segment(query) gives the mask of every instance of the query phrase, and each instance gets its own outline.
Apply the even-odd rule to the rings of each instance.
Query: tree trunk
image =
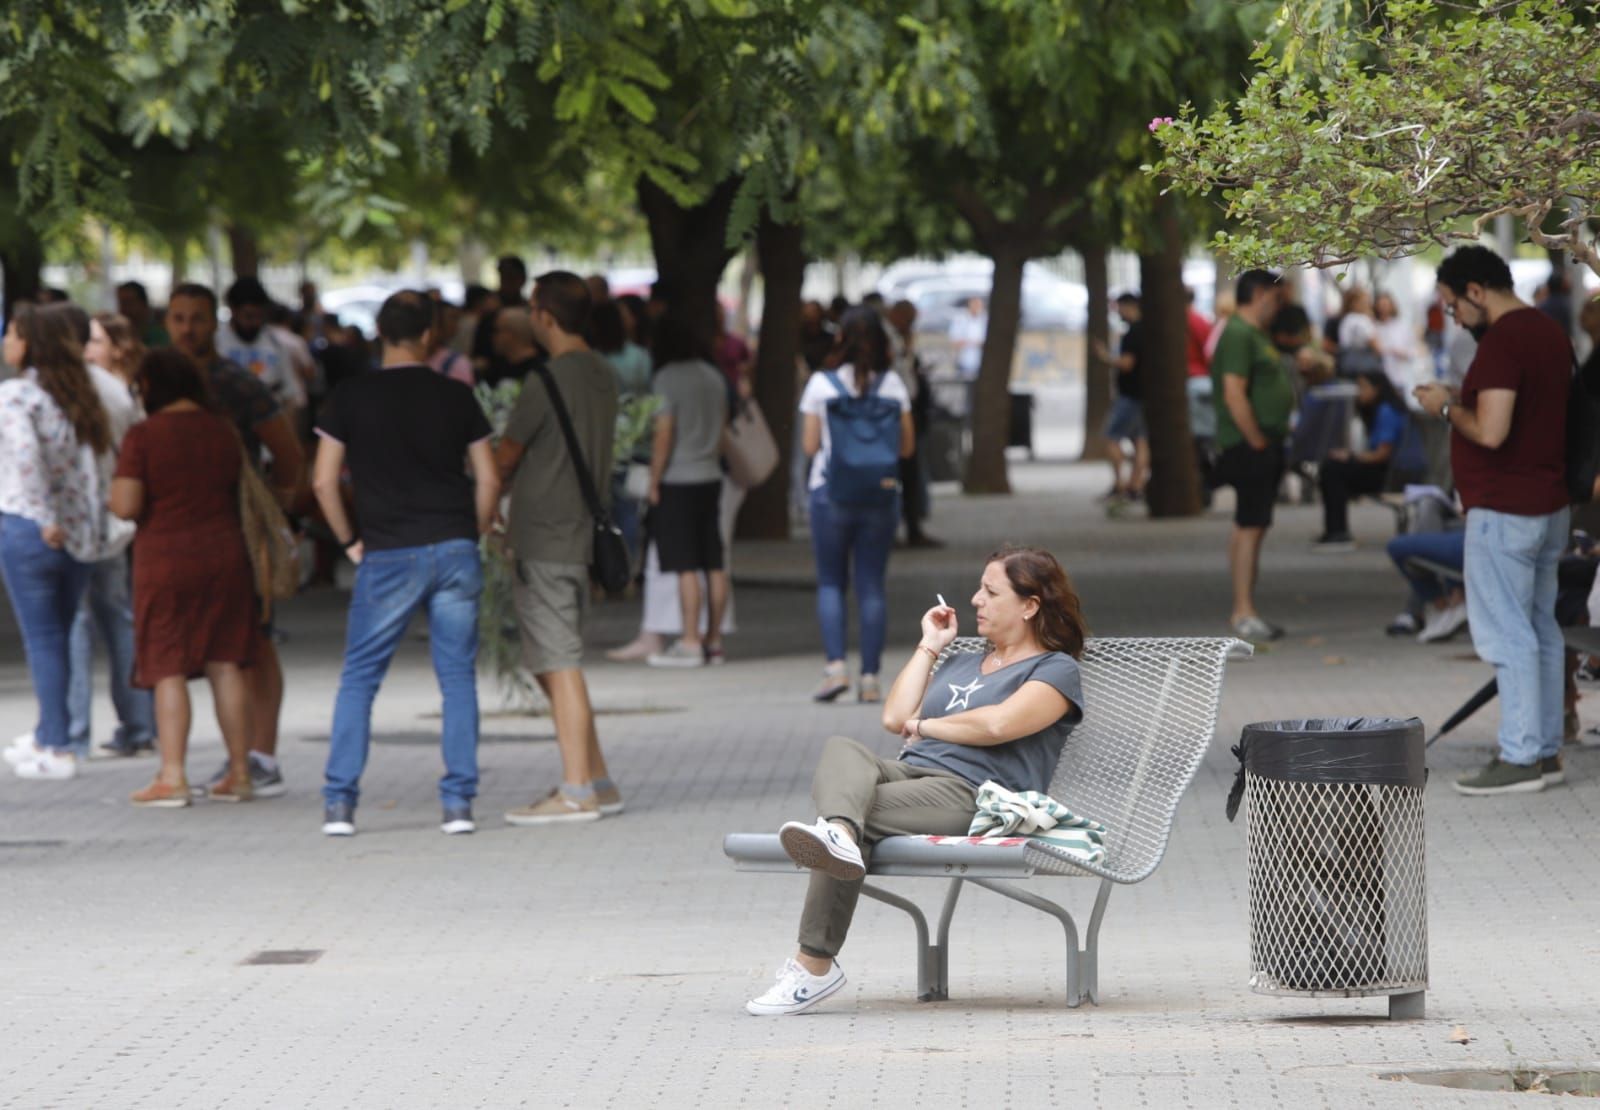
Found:
[[[1087,325],[1085,339],[1085,429],[1082,458],[1099,460],[1107,456],[1104,429],[1112,398],[1112,382],[1111,367],[1094,353],[1098,347],[1109,347],[1111,337],[1109,317],[1110,309],[1107,264],[1108,249],[1103,243],[1078,247],[1084,265],[1087,294]]]
[[[1186,297],[1183,281],[1185,235],[1175,206],[1167,196],[1157,200],[1155,224],[1160,240],[1153,252],[1140,255],[1144,344],[1141,367],[1141,385],[1151,453],[1151,476],[1146,488],[1146,500],[1151,517],[1195,516],[1203,509],[1200,482],[1189,424],[1186,388]]]
[[[188,241],[186,237],[179,235],[175,235],[168,240],[168,245],[170,253],[171,277],[169,287],[175,287],[184,281],[187,271]]]
[[[253,228],[240,224],[229,223],[227,230],[233,271],[236,279],[242,277],[259,277],[260,264],[259,243]],[[224,291],[218,290],[219,295]]]
[[[766,482],[750,492],[738,518],[738,535],[746,538],[787,539],[789,535],[789,480],[794,444],[794,426],[796,418],[801,291],[806,267],[803,245],[803,227],[799,224],[777,224],[765,210],[757,229],[756,247],[763,283],[763,307],[754,373],[754,396],[776,440],[780,458],[778,468]]]
[[[988,325],[974,397],[972,420],[972,448],[964,478],[964,493],[1010,493],[1005,450],[1009,437],[1010,415],[1009,387],[1020,322],[1022,280],[1029,249],[1019,240],[1009,237],[990,248],[994,266],[988,309]]]
[[[717,289],[722,275],[734,252],[727,244],[727,227],[732,204],[740,179],[732,176],[717,186],[703,203],[686,209],[648,179],[641,179],[637,189],[640,208],[647,221],[661,292],[670,311],[682,317],[709,346],[715,335],[718,311]]]
[[[4,315],[7,320],[11,318],[13,306],[20,300],[30,300],[36,297],[42,284],[43,244],[32,231],[24,227],[13,225],[14,238],[0,251],[0,269],[3,273],[3,303]]]

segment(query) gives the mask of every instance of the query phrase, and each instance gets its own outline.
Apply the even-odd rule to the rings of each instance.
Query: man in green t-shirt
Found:
[[[1266,270],[1249,270],[1238,279],[1235,311],[1219,338],[1211,363],[1219,456],[1215,470],[1216,484],[1233,486],[1236,495],[1235,526],[1229,550],[1233,594],[1232,627],[1237,636],[1251,642],[1277,640],[1284,632],[1263,619],[1256,610],[1254,596],[1262,545],[1272,521],[1274,503],[1285,465],[1283,447],[1294,405],[1294,389],[1266,332],[1284,297],[1280,277]]]

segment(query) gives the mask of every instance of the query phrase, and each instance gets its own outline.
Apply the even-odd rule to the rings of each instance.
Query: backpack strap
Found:
[[[822,375],[828,383],[834,388],[841,397],[849,397],[850,394],[835,370],[825,370]]]

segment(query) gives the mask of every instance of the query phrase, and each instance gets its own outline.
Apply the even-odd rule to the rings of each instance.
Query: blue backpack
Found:
[[[877,393],[886,374],[876,375],[869,389],[860,396],[850,393],[836,373],[828,370],[824,375],[839,395],[827,401],[826,415],[831,451],[824,474],[829,499],[840,506],[877,507],[892,505],[899,491],[899,451],[901,435],[901,405]]]

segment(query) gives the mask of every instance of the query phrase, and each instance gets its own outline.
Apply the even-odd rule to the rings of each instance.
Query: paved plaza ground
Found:
[[[865,901],[841,959],[850,983],[814,1013],[791,1019],[751,1019],[741,1007],[792,949],[803,883],[797,876],[737,874],[721,853],[721,836],[809,816],[809,776],[824,737],[843,732],[893,752],[869,708],[809,702],[819,663],[805,544],[745,544],[738,551],[740,630],[723,669],[684,673],[605,664],[598,650],[632,635],[636,605],[601,606],[592,625],[590,673],[605,747],[629,806],[625,816],[553,831],[506,827],[498,815],[556,783],[558,764],[548,717],[485,715],[478,835],[448,839],[437,832],[437,699],[421,639],[407,643],[377,704],[377,739],[354,840],[323,839],[317,791],[338,667],[344,596],[314,591],[286,609],[285,798],[246,805],[136,812],[125,800],[154,770],[151,761],[95,761],[72,782],[0,784],[0,1107],[509,1107],[1486,1106],[1528,1096],[1459,1093],[1374,1078],[1394,1069],[1600,1062],[1600,749],[1568,749],[1568,785],[1536,795],[1473,801],[1448,790],[1447,779],[1491,754],[1494,707],[1431,750],[1427,796],[1432,976],[1426,1021],[1390,1025],[1382,1000],[1267,999],[1249,991],[1244,827],[1222,815],[1235,764],[1227,749],[1246,721],[1332,714],[1415,714],[1434,726],[1488,677],[1465,641],[1429,648],[1381,635],[1403,594],[1381,551],[1389,514],[1370,506],[1355,515],[1363,550],[1336,559],[1307,552],[1316,511],[1285,509],[1267,551],[1262,608],[1291,629],[1284,644],[1230,667],[1216,741],[1181,809],[1165,864],[1145,883],[1115,891],[1103,934],[1102,1005],[1065,1010],[1060,930],[1049,918],[976,889],[965,895],[953,930],[950,1002],[918,1004],[907,920]],[[898,552],[891,567],[891,675],[915,640],[917,615],[942,591],[967,621],[982,554],[1001,539],[1046,543],[1069,565],[1098,634],[1218,634],[1224,631],[1226,514],[1186,522],[1109,521],[1093,503],[1105,469],[1018,465],[1010,499],[940,498],[931,530],[951,543],[939,552]],[[15,630],[0,623],[0,737],[28,728],[33,710]],[[200,687],[192,778],[209,775],[221,751]],[[261,950],[319,950],[309,965],[246,965]],[[1054,879],[1049,890],[1087,911],[1093,884]],[[940,884],[890,881],[889,887],[933,901]],[[1600,721],[1600,695],[1581,707]]]

